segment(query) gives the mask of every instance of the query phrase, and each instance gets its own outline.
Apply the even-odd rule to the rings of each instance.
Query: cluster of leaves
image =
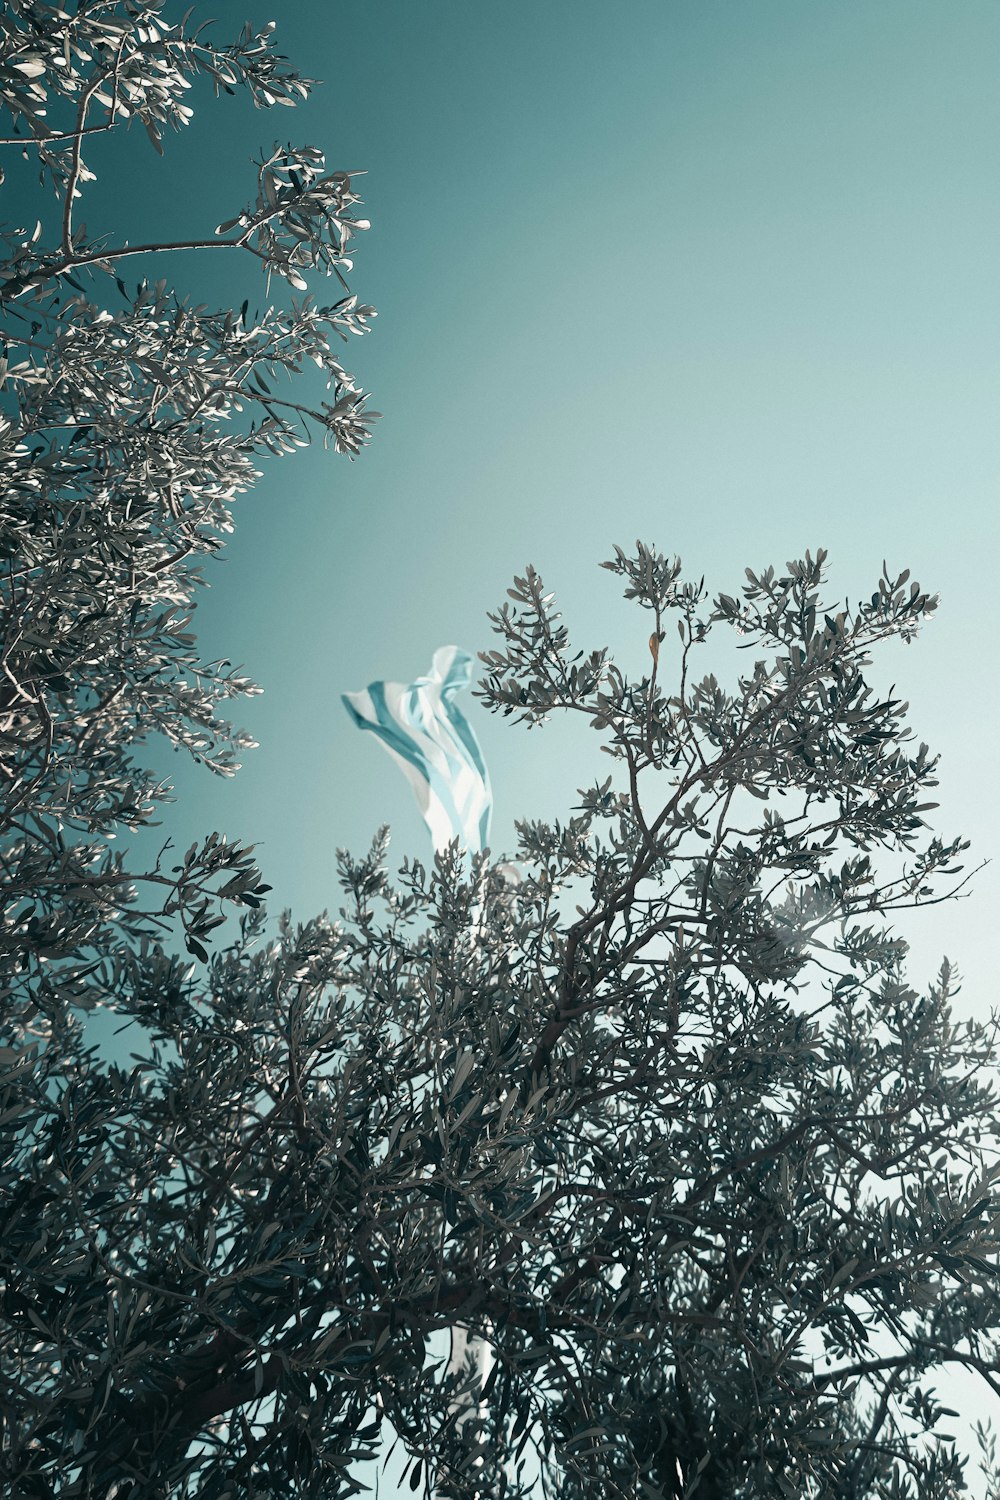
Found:
[[[201,973],[152,947],[132,950],[119,1008],[151,1034],[150,1052],[130,1071],[105,1065],[55,1026],[45,1045],[13,1039],[0,1061],[8,1281],[0,1333],[8,1439],[1,1456],[17,1492],[77,1496],[347,1496],[363,1487],[358,1467],[390,1432],[405,1449],[411,1486],[458,1497],[603,1496],[712,1500],[853,1496],[861,1500],[953,1500],[965,1466],[933,1382],[951,1364],[975,1371],[1000,1395],[995,1029],[953,1019],[950,963],[923,995],[903,980],[905,945],[876,924],[893,906],[928,901],[965,843],[932,840],[908,862],[936,761],[905,754],[901,706],[873,702],[861,668],[873,641],[911,630],[933,601],[885,577],[871,603],[815,629],[823,555],[749,580],[740,610],[723,594],[703,622],[692,618],[703,594],[648,548],[610,563],[645,607],[682,615],[681,690],[668,700],[622,674],[605,651],[576,657],[535,572],[516,582],[480,692],[490,709],[528,719],[566,709],[596,719],[627,776],[587,789],[568,824],[519,824],[517,884],[486,854],[465,867],[456,844],[429,870],[408,861],[390,882],[385,828],[362,861],[340,851],[341,912],[266,937],[259,911]],[[714,623],[730,621],[768,652],[733,700],[711,678],[687,684],[689,656]],[[435,1338],[458,1323],[492,1346],[492,1368],[481,1392],[429,1355]],[[855,849],[874,842],[905,859],[902,877],[881,881]],[[733,800],[741,786],[763,807],[756,826],[741,826]],[[769,802],[798,796],[805,809],[780,818]],[[640,802],[639,777],[659,791],[655,816]],[[585,902],[567,917],[564,896],[583,887]]]
[[[33,146],[41,183],[50,183],[61,200],[90,175],[80,162],[84,139],[137,119],[142,123],[156,150],[161,153],[164,128],[180,129],[192,119],[193,109],[182,101],[198,76],[209,78],[216,94],[247,90],[256,107],[292,106],[308,97],[314,81],[300,76],[273,47],[273,21],[257,34],[246,23],[237,42],[220,46],[212,39],[207,22],[188,33],[193,7],[174,25],[164,20],[162,0],[83,0],[71,10],[44,0],[26,0],[6,7],[0,19],[0,75],[4,104],[12,119],[12,138],[5,143]],[[90,110],[105,112],[103,120],[93,120]],[[69,118],[60,117],[69,105]]]
[[[124,981],[126,950],[179,922],[190,952],[200,957],[217,917],[213,891],[240,907],[256,904],[266,889],[247,849],[213,837],[178,865],[130,873],[109,840],[149,823],[170,790],[136,759],[136,748],[154,733],[226,776],[252,741],[221,716],[228,703],[258,690],[230,661],[203,661],[190,626],[203,557],[217,551],[232,527],[231,502],[255,482],[261,454],[282,455],[306,444],[312,421],[340,453],[356,456],[376,415],[337,355],[343,341],[365,332],[374,311],[349,294],[326,306],[307,296],[261,314],[191,305],[160,280],[127,287],[119,274],[127,260],[185,248],[245,250],[301,292],[304,270],[341,274],[348,239],[367,222],[354,219],[350,173],[325,174],[322,154],[312,148],[278,148],[260,164],[257,205],[238,219],[239,234],[150,245],[91,240],[74,222],[75,205],[92,174],[83,159],[91,138],[141,119],[158,149],[165,126],[182,127],[192,114],[182,97],[200,74],[224,91],[247,90],[259,107],[294,104],[310,87],[273,49],[273,24],[223,47],[162,17],[160,0],[92,0],[70,8],[33,1],[8,6],[0,20],[0,97],[12,124],[2,143],[38,161],[42,185],[53,188],[61,208],[57,242],[6,223],[0,231],[0,300],[4,350],[0,365],[0,890],[0,982],[28,1019],[67,1002],[92,1007]],[[332,396],[311,407],[287,398],[276,387],[315,364]]]

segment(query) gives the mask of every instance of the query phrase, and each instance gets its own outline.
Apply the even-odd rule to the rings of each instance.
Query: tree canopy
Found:
[[[965,1462],[934,1384],[957,1365],[1000,1395],[996,1030],[953,1015],[954,966],[916,990],[886,917],[957,893],[967,842],[929,833],[937,760],[906,726],[906,702],[876,694],[864,675],[880,642],[913,639],[937,600],[885,566],[870,599],[839,607],[824,597],[826,552],[757,572],[714,598],[651,545],[605,561],[651,632],[645,673],[630,679],[604,649],[574,650],[540,576],[529,566],[495,614],[478,695],[487,708],[531,727],[565,711],[598,732],[613,764],[559,821],[518,823],[517,881],[490,852],[465,864],[456,844],[429,867],[408,858],[390,879],[386,827],[363,858],[338,850],[339,913],[268,926],[253,852],[212,833],[177,863],[135,871],[109,840],[147,822],[167,790],[135,758],[154,735],[229,775],[244,744],[219,708],[253,686],[227,663],[202,662],[190,624],[201,559],[219,548],[260,454],[296,447],[313,420],[342,452],[357,453],[373,414],[333,350],[372,317],[355,299],[210,313],[160,286],[118,284],[123,260],[164,249],[89,242],[73,224],[89,134],[140,119],[154,143],[189,117],[183,90],[199,74],[264,106],[295,102],[309,87],[274,51],[271,27],[221,48],[149,4],[87,3],[70,12],[23,0],[1,18],[10,146],[36,161],[59,206],[57,236],[5,229],[2,548],[3,1000],[0,1058],[0,1472],[13,1494],[75,1500],[349,1496],[386,1440],[402,1446],[412,1489],[457,1496],[657,1497],[945,1500],[960,1493]],[[341,270],[358,200],[346,173],[328,174],[316,150],[282,148],[259,162],[257,202],[205,242],[252,254],[296,292],[308,272]],[[148,1038],[132,1068],[109,1062],[87,1040],[79,1013],[102,1004]],[[433,1340],[459,1323],[492,1347],[486,1384],[449,1374]],[[699,651],[717,627],[756,657],[732,689],[698,670]],[[306,406],[267,388],[316,362],[334,398]]]
[[[117,831],[149,823],[166,790],[134,752],[143,741],[159,735],[227,776],[252,740],[233,731],[219,710],[255,687],[231,662],[202,660],[189,624],[204,560],[232,529],[231,502],[255,482],[258,456],[286,454],[307,442],[311,422],[339,452],[355,456],[369,432],[366,397],[340,363],[339,344],[366,329],[375,311],[348,293],[327,306],[306,295],[253,316],[248,303],[214,312],[144,278],[130,289],[122,279],[136,260],[170,266],[170,252],[196,246],[259,259],[268,278],[304,291],[306,270],[343,276],[350,238],[363,227],[349,173],[327,172],[319,150],[277,146],[258,161],[256,202],[203,239],[140,245],[75,228],[75,207],[90,177],[84,155],[102,134],[141,122],[158,150],[166,127],[183,128],[193,111],[182,100],[198,79],[230,94],[243,89],[258,106],[293,105],[311,86],[273,49],[273,25],[220,47],[199,27],[165,23],[161,5],[99,2],[68,12],[55,5],[13,4],[2,18],[3,102],[13,124],[2,143],[38,164],[41,187],[55,189],[56,214],[42,202],[34,232],[3,225],[0,297],[4,322],[0,424],[3,672],[0,676],[0,755],[5,785],[0,872],[8,899],[1,939],[4,982],[25,998],[40,984],[76,1005],[90,1005],[117,988],[130,946],[178,919],[195,954],[217,919],[206,892],[222,888],[230,901],[253,904],[261,883],[248,852],[215,838],[171,868],[128,873],[107,841]],[[332,397],[305,404],[282,393],[279,381],[315,364]],[[138,874],[143,902],[128,901],[129,881]]]

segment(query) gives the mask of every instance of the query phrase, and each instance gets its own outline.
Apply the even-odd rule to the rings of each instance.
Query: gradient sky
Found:
[[[352,286],[381,316],[344,354],[386,416],[357,464],[317,448],[269,465],[261,485],[238,505],[236,534],[198,609],[204,649],[244,663],[266,692],[238,713],[262,744],[231,783],[170,758],[181,798],[166,827],[181,843],[215,827],[258,843],[275,902],[303,913],[337,903],[335,846],[363,851],[380,820],[393,825],[392,856],[426,855],[429,840],[403,776],[344,713],[340,692],[425,671],[436,646],[453,641],[475,653],[494,644],[486,616],[529,560],[554,590],[577,647],[611,646],[625,670],[646,671],[648,622],[598,563],[638,537],[683,560],[686,575],[735,594],[744,572],[827,547],[831,603],[870,594],[884,559],[942,596],[940,609],[911,647],[892,641],[876,657],[870,679],[910,701],[910,726],[942,756],[935,832],[972,838],[967,869],[992,855],[1000,831],[993,781],[997,735],[994,579],[1000,438],[1000,279],[997,275],[1000,11],[994,1],[838,3],[519,3],[494,6],[378,0],[363,8],[298,3],[278,22],[280,48],[325,84],[300,111],[255,112],[236,100],[209,101],[161,160],[137,137],[116,146],[135,191],[124,201],[112,151],[85,211],[91,230],[203,232],[242,207],[252,184],[248,156],[282,132],[326,148],[331,167],[368,170],[362,184],[372,231],[359,237]],[[514,818],[566,816],[579,787],[610,766],[593,733],[559,720],[531,733],[489,713],[468,694],[463,705],[482,742],[495,787],[494,849],[514,849]],[[983,1014],[995,1001],[990,937],[1000,890],[994,863],[975,876],[969,898],[898,917],[922,985],[948,953],[966,977],[961,1003]],[[219,256],[165,267],[200,296],[264,297],[253,264]],[[749,659],[717,628],[710,663],[730,685]],[[219,32],[269,11],[230,0],[215,8]]]
[[[334,848],[365,849],[380,821],[393,825],[392,857],[428,856],[428,837],[403,777],[342,709],[340,692],[426,671],[435,647],[452,641],[475,653],[494,645],[486,617],[529,561],[555,591],[576,647],[611,646],[625,671],[647,671],[649,621],[598,563],[637,537],[683,559],[686,576],[735,595],[744,572],[828,548],[828,601],[856,601],[875,589],[883,558],[941,596],[941,607],[912,646],[889,643],[869,677],[908,700],[915,736],[942,754],[934,831],[973,839],[967,869],[997,849],[996,519],[1000,386],[999,7],[994,0],[753,0],[506,2],[379,0],[351,8],[305,0],[278,11],[278,47],[325,84],[300,111],[254,112],[237,99],[207,100],[161,163],[142,138],[95,144],[89,158],[101,177],[82,213],[91,231],[203,233],[242,208],[253,187],[248,155],[280,138],[323,146],[332,169],[367,169],[362,188],[373,229],[359,238],[351,288],[380,311],[372,333],[344,355],[386,416],[355,465],[317,448],[271,465],[257,490],[238,505],[236,534],[198,611],[205,652],[244,663],[266,692],[238,716],[262,743],[228,784],[172,758],[180,799],[165,825],[181,846],[215,828],[257,843],[275,903],[305,915],[339,903]],[[493,849],[513,851],[515,817],[566,817],[580,787],[611,768],[592,731],[558,721],[530,733],[488,713],[469,693],[462,704],[483,745],[494,785]],[[910,982],[923,989],[947,952],[966,979],[958,1004],[982,1016],[997,1002],[992,943],[1000,889],[995,862],[976,876],[969,899],[899,916],[896,929],[911,941]],[[169,267],[205,300],[264,296],[252,262]],[[751,662],[718,627],[712,666],[729,685]],[[218,35],[268,8],[221,0]]]

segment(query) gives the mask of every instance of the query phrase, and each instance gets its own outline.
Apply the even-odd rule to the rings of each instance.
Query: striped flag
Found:
[[[434,653],[431,672],[408,685],[378,681],[359,692],[342,694],[342,700],[358,727],[372,731],[409,779],[438,853],[456,836],[468,852],[481,852],[488,842],[493,793],[478,740],[453,698],[471,679],[472,656],[455,646],[443,646]]]
[[[361,692],[341,694],[345,706],[359,728],[373,731],[385,749],[400,766],[414,790],[437,853],[442,851],[455,835],[468,853],[481,852],[487,845],[492,807],[492,792],[486,765],[475,734],[453,699],[470,682],[472,657],[455,646],[444,646],[435,651],[431,672],[408,685],[377,680]],[[493,1365],[493,1352],[487,1340],[462,1324],[452,1326],[448,1373],[460,1381],[470,1375],[477,1377],[479,1390]],[[482,1418],[482,1402],[470,1391],[451,1403],[459,1432],[471,1418]],[[482,900],[476,906],[471,930],[475,935],[482,917]],[[502,866],[512,885],[520,879],[514,865]]]

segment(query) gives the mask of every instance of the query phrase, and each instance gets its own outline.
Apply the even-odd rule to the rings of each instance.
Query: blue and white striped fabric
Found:
[[[372,731],[409,779],[438,853],[456,836],[469,853],[481,852],[487,845],[492,807],[492,793],[486,765],[475,734],[453,699],[471,680],[472,657],[455,646],[444,646],[435,651],[431,672],[408,685],[378,681],[359,692],[342,694],[342,700],[358,727]]]

